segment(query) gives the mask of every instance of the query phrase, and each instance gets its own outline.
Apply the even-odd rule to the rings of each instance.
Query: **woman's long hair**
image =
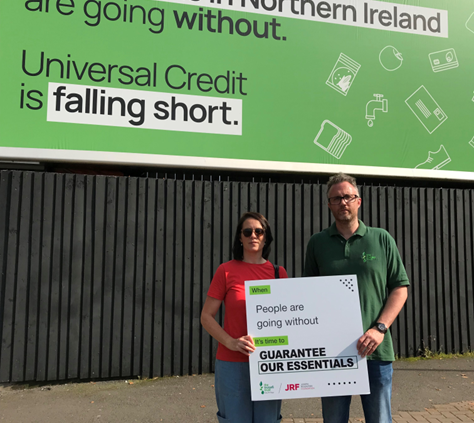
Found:
[[[248,219],[254,219],[260,222],[261,226],[265,231],[265,236],[266,238],[264,247],[262,253],[262,257],[267,261],[271,250],[271,245],[273,238],[270,226],[266,218],[262,214],[255,212],[245,212],[241,217],[238,223],[234,239],[232,251],[233,251],[233,258],[236,260],[243,260],[243,248],[242,244],[240,240],[243,223]]]

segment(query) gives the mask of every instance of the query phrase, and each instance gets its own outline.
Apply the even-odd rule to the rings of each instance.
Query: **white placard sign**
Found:
[[[250,372],[252,401],[264,400],[366,394],[370,393],[367,370],[367,362],[358,355],[356,345],[363,331],[356,275],[249,281],[245,281],[248,334],[253,337],[257,349],[250,357]]]

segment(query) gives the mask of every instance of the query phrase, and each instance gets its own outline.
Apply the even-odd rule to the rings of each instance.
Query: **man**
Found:
[[[367,357],[367,362],[371,395],[361,395],[366,423],[388,423],[392,421],[391,410],[392,362],[394,358],[393,346],[389,328],[401,310],[407,298],[407,288],[409,282],[394,239],[384,229],[368,227],[357,218],[361,202],[355,178],[339,172],[328,180],[328,205],[335,219],[333,225],[319,233],[312,236],[307,247],[304,276],[324,276],[350,274],[356,274],[358,279],[359,294],[364,334],[359,339],[357,345],[358,352],[361,357]],[[351,396],[322,397],[324,423],[348,423]]]

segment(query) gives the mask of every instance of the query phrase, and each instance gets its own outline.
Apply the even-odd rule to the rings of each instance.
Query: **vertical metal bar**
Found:
[[[106,219],[107,189],[107,179],[102,176],[93,177],[93,184],[90,195],[91,195],[91,237],[93,240],[91,261],[92,259],[91,280],[91,299],[90,304],[91,326],[89,331],[90,337],[90,365],[89,370],[90,378],[101,378],[102,344],[107,341],[103,336],[103,322],[105,317],[104,308],[105,297],[111,294],[105,291],[105,286],[106,282],[104,276],[106,265],[106,243],[107,235],[106,231],[107,225]]]
[[[467,352],[469,348],[467,329],[467,300],[465,295],[467,282],[465,278],[465,237],[466,227],[464,219],[464,200],[462,190],[457,189],[453,191],[455,213],[454,217],[455,227],[455,240],[456,251],[455,260],[452,261],[455,268],[456,278],[455,282],[456,286],[457,298],[456,308],[458,309],[458,321],[455,323],[458,330],[458,352]]]
[[[100,378],[106,378],[111,377],[112,373],[113,324],[114,320],[114,300],[116,260],[115,256],[117,248],[117,211],[119,207],[119,198],[118,194],[119,178],[107,178],[105,185],[104,237],[104,244],[105,250],[103,259],[104,261],[103,274],[103,297],[101,302],[102,312],[102,318],[100,323],[101,329],[100,328],[102,342],[100,346]]]
[[[40,307],[39,300],[41,289],[41,269],[43,264],[41,261],[41,252],[43,247],[41,238],[43,226],[44,214],[44,205],[43,201],[44,193],[44,173],[32,173],[32,188],[31,195],[32,199],[31,216],[31,235],[29,256],[31,262],[28,276],[29,284],[29,297],[28,302],[29,306],[28,315],[27,343],[26,347],[25,380],[36,380],[37,376],[37,371],[36,373],[38,352],[39,312]]]
[[[433,193],[434,229],[434,264],[435,270],[433,279],[436,296],[436,307],[438,319],[437,329],[438,349],[440,351],[446,351],[446,320],[444,303],[443,280],[443,243],[442,230],[444,223],[442,211],[441,190],[434,190]]]
[[[127,217],[128,179],[123,179],[118,179],[117,194],[117,202],[115,220],[116,229],[114,253],[114,267],[112,305],[112,314],[111,329],[112,335],[110,349],[110,377],[117,377],[122,376],[123,352],[123,331],[124,319],[123,310],[124,304],[123,300],[124,294],[124,275],[126,259],[126,241]]]
[[[188,374],[192,374],[192,365],[194,354],[192,349],[193,331],[192,325],[193,321],[192,307],[193,305],[193,259],[192,255],[193,241],[193,233],[192,229],[194,212],[193,207],[193,182],[189,181],[183,181],[184,187],[183,193],[184,197],[183,206],[183,220],[184,224],[182,237],[184,245],[183,270],[183,302],[184,306],[183,315],[183,373]]]
[[[460,343],[459,312],[459,296],[457,264],[459,248],[456,236],[456,225],[457,227],[456,216],[457,203],[456,198],[456,190],[452,189],[449,189],[449,195],[450,199],[449,204],[449,214],[450,218],[449,223],[449,243],[450,247],[449,252],[449,267],[450,279],[449,277],[451,296],[451,302],[452,318],[451,322],[452,340],[453,343],[452,348],[455,353],[460,352],[461,347]]]
[[[295,274],[295,264],[294,260],[295,256],[294,219],[294,184],[283,184],[283,191],[285,199],[283,210],[283,214],[280,214],[279,219],[284,219],[285,223],[285,244],[283,247],[283,251],[285,267],[289,274]]]
[[[436,302],[437,283],[436,278],[436,251],[437,245],[435,221],[435,202],[433,193],[433,189],[427,187],[426,192],[426,249],[426,287],[428,291],[427,296],[427,329],[430,340],[429,347],[431,351],[437,352],[440,346],[439,341],[438,326],[441,324],[439,311]]]
[[[474,224],[474,190],[464,190],[464,205],[465,225],[466,231],[464,232],[465,246],[465,257],[466,265],[465,267],[466,271],[465,278],[467,310],[467,320],[468,344],[472,351],[474,343],[474,293],[473,284],[469,282],[472,281],[474,276],[474,236],[473,232]]]
[[[9,208],[7,209],[5,219],[6,223],[4,236],[3,277],[4,282],[3,286],[2,329],[2,333],[0,353],[0,377],[2,381],[9,382],[12,380],[13,349],[14,336],[16,279],[18,235],[18,217],[21,206],[21,180],[22,176],[20,172],[12,172],[8,187],[5,194],[9,196],[8,201]]]
[[[11,343],[12,359],[11,380],[14,382],[24,380],[25,374],[25,349],[27,326],[28,312],[28,272],[30,264],[30,231],[29,222],[31,218],[31,213],[32,175],[28,172],[22,172],[21,183],[19,189],[19,201],[16,219],[16,234],[17,244],[14,250],[15,276],[15,288],[13,310],[12,345]]]
[[[144,327],[145,297],[146,284],[144,270],[146,266],[145,259],[147,219],[146,213],[147,209],[147,183],[146,179],[140,178],[136,181],[137,196],[136,194],[136,214],[134,248],[135,258],[134,256],[133,289],[133,323],[131,343],[131,375],[145,376],[143,369]]]
[[[304,222],[302,214],[302,211],[304,207],[304,203],[303,198],[304,192],[302,184],[294,184],[292,207],[293,209],[293,223],[292,227],[294,243],[293,262],[293,269],[290,274],[296,278],[296,275],[301,276],[303,267],[305,250],[304,239],[304,235],[302,232]]]
[[[192,330],[193,336],[191,349],[195,352],[192,357],[192,373],[198,373],[202,372],[202,331],[200,323],[201,304],[202,304],[201,296],[202,292],[201,286],[202,276],[202,222],[203,218],[202,214],[203,200],[203,183],[195,180],[194,193],[193,228],[193,262],[192,285],[193,289],[192,296],[193,300],[192,305]]]
[[[174,278],[175,274],[174,261],[174,253],[175,223],[175,189],[174,180],[166,180],[166,207],[164,247],[164,296],[163,337],[163,375],[171,375],[173,370],[174,348],[174,299],[175,291]]]
[[[277,230],[277,217],[276,194],[276,183],[267,183],[267,210],[268,208],[267,218],[271,227],[272,233],[274,240],[271,246],[271,250],[269,258],[271,262],[280,265],[283,263],[277,263],[276,247],[279,241],[279,234]]]
[[[153,370],[153,359],[154,329],[153,325],[155,313],[158,314],[160,310],[155,310],[154,302],[155,296],[155,289],[154,266],[156,255],[156,180],[147,177],[145,188],[145,202],[144,206],[145,210],[144,259],[143,278],[144,282],[143,323],[143,332],[142,365],[141,374],[145,377],[151,377],[155,376]]]
[[[402,188],[403,196],[403,219],[402,223],[403,227],[403,241],[405,257],[405,267],[410,281],[412,281],[411,288],[411,294],[404,308],[406,311],[406,322],[404,327],[406,335],[407,343],[408,355],[412,356],[416,354],[418,345],[415,345],[414,334],[416,322],[415,321],[415,311],[413,308],[418,293],[417,285],[418,281],[415,279],[414,272],[412,249],[413,234],[412,229],[413,212],[411,207],[412,203],[411,198],[412,193],[410,188]]]
[[[0,209],[0,382],[7,382],[10,378],[10,361],[5,360],[5,350],[8,342],[4,336],[5,326],[10,325],[6,317],[5,310],[7,306],[6,292],[7,278],[6,272],[8,263],[7,256],[9,237],[9,211],[11,207],[11,196],[12,178],[13,172],[2,171],[0,174],[0,203],[4,205]]]
[[[212,237],[212,183],[208,181],[203,181],[202,227],[201,238],[202,242],[201,247],[201,257],[202,263],[201,274],[199,310],[199,317],[207,294],[209,282],[212,278],[211,262],[213,246]],[[200,318],[196,323],[201,332],[202,340],[202,364],[201,371],[206,373],[211,370],[212,356],[212,339],[208,333],[200,326]]]
[[[93,265],[94,243],[93,214],[93,200],[95,177],[91,176],[87,176],[82,179],[83,184],[80,197],[83,203],[80,208],[79,202],[75,202],[78,212],[83,214],[83,222],[82,233],[78,232],[74,243],[81,254],[74,254],[74,261],[82,255],[82,280],[80,284],[81,288],[79,302],[79,317],[78,315],[80,335],[79,336],[80,344],[78,360],[78,374],[81,379],[90,379],[91,355],[91,326],[93,325],[92,314]]]
[[[420,337],[426,348],[427,348],[431,351],[432,334],[430,333],[429,322],[430,318],[429,311],[429,290],[427,276],[427,266],[429,265],[429,261],[427,243],[427,219],[426,188],[419,188],[418,193],[419,237],[418,253],[419,265],[418,263],[419,273],[420,297],[416,305],[420,310],[419,314],[420,318],[419,329]]]
[[[276,211],[275,218],[276,220],[275,231],[277,235],[275,239],[275,264],[281,265],[285,267],[287,271],[291,272],[286,261],[288,242],[286,229],[287,225],[287,222],[285,214],[286,204],[286,192],[284,184],[276,184],[276,193],[275,200]]]
[[[183,267],[184,261],[184,236],[183,201],[184,188],[183,181],[175,180],[175,220],[174,255],[174,284],[175,288],[174,297],[174,338],[173,365],[172,374],[177,375],[183,374],[183,355],[184,353],[183,348],[184,338],[183,340],[184,317],[186,306],[184,303],[184,272]]]
[[[441,217],[442,239],[442,256],[441,260],[442,264],[442,301],[444,309],[445,325],[445,352],[449,353],[453,353],[452,324],[451,293],[450,276],[450,255],[451,241],[449,233],[450,221],[449,205],[450,199],[449,191],[444,189],[441,192]]]
[[[165,255],[165,243],[166,225],[165,221],[166,211],[166,181],[158,178],[156,188],[156,224],[155,222],[156,255],[154,275],[155,287],[154,308],[155,312],[153,325],[154,329],[153,340],[154,338],[153,351],[153,376],[164,376],[164,323],[165,303],[164,299],[165,275],[164,265]]]
[[[212,220],[211,226],[212,230],[211,236],[212,254],[210,258],[209,276],[208,279],[204,278],[203,283],[203,301],[206,300],[208,290],[213,276],[218,266],[222,263],[223,237],[224,230],[223,223],[224,219],[222,205],[223,207],[223,184],[217,181],[212,183],[212,214],[211,212]],[[210,354],[208,367],[210,372],[214,370],[214,362],[217,350],[218,343],[210,336]]]

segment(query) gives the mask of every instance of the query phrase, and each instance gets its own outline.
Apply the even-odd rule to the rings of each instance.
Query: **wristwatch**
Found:
[[[388,328],[382,323],[378,322],[375,324],[375,328],[381,333],[385,334],[387,332]]]

